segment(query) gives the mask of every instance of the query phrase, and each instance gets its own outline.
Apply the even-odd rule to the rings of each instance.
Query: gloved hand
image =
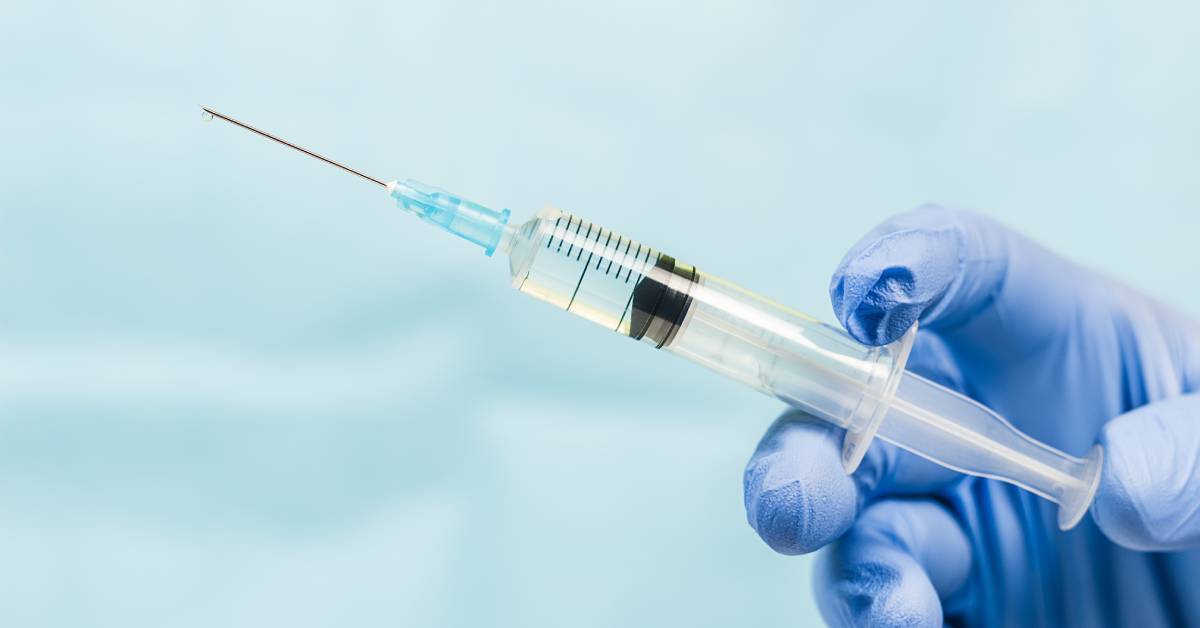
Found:
[[[959,475],[877,440],[856,474],[845,476],[839,462],[843,431],[794,411],[784,415],[766,432],[744,475],[747,520],[769,546],[784,554],[802,554],[828,546],[817,561],[816,596],[823,616],[833,625],[940,626],[946,621],[971,625],[1139,626],[1200,624],[1200,434],[1200,325],[1117,283],[1071,263],[983,216],[929,206],[894,218],[866,235],[846,256],[832,277],[831,295],[836,316],[855,339],[875,345],[894,341],[916,320],[921,326],[908,368],[987,404],[1030,436],[1080,457],[1099,439],[1107,451],[1100,484],[1089,516],[1068,533],[1056,529],[1056,505],[1002,482]],[[1180,262],[1200,266],[1200,254],[1182,250]]]

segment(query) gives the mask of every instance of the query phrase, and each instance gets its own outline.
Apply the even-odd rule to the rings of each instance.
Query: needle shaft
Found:
[[[321,155],[291,143],[278,137],[215,111],[206,107],[202,107],[203,111],[211,115],[284,145],[372,182],[387,188],[387,183],[341,164]]]

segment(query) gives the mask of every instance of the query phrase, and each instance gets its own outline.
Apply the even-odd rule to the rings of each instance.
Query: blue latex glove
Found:
[[[839,459],[843,432],[795,412],[785,414],[767,432],[745,471],[745,503],[749,522],[772,549],[795,555],[828,546],[817,561],[816,596],[824,617],[834,625],[941,626],[944,621],[973,625],[1136,626],[1200,625],[1200,475],[1200,325],[1111,280],[1070,263],[983,216],[926,206],[882,224],[853,247],[833,275],[831,294],[836,315],[853,337],[868,344],[890,343],[918,319],[922,326],[908,368],[986,403],[1032,437],[1081,457],[1098,440],[1107,448],[1101,482],[1089,517],[1068,533],[1057,530],[1055,505],[1005,483],[958,475],[877,440],[854,476],[843,475]],[[1197,264],[1195,252],[1180,251],[1181,259]]]

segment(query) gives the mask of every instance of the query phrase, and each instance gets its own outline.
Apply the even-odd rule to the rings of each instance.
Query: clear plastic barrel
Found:
[[[622,334],[674,353],[800,408],[849,430],[842,461],[848,470],[856,468],[888,407],[911,343],[911,335],[891,345],[873,348],[856,342],[840,330],[702,272],[663,253],[560,210],[546,209],[510,235],[508,243],[513,285],[521,291]]]

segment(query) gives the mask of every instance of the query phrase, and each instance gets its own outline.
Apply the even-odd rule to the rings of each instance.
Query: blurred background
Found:
[[[415,177],[526,218],[548,203],[562,207],[830,321],[826,279],[846,248],[883,217],[929,200],[988,212],[1060,251],[1195,313],[1200,80],[1195,8],[1180,4],[907,2],[846,5],[790,2],[355,2],[43,2],[8,0],[0,10],[0,591],[0,624],[27,626],[649,626],[805,625],[818,620],[809,585],[811,558],[774,555],[743,520],[742,466],[779,404],[511,291],[504,263],[401,215],[381,189],[228,125],[202,121],[199,105],[210,106],[386,179]]]

